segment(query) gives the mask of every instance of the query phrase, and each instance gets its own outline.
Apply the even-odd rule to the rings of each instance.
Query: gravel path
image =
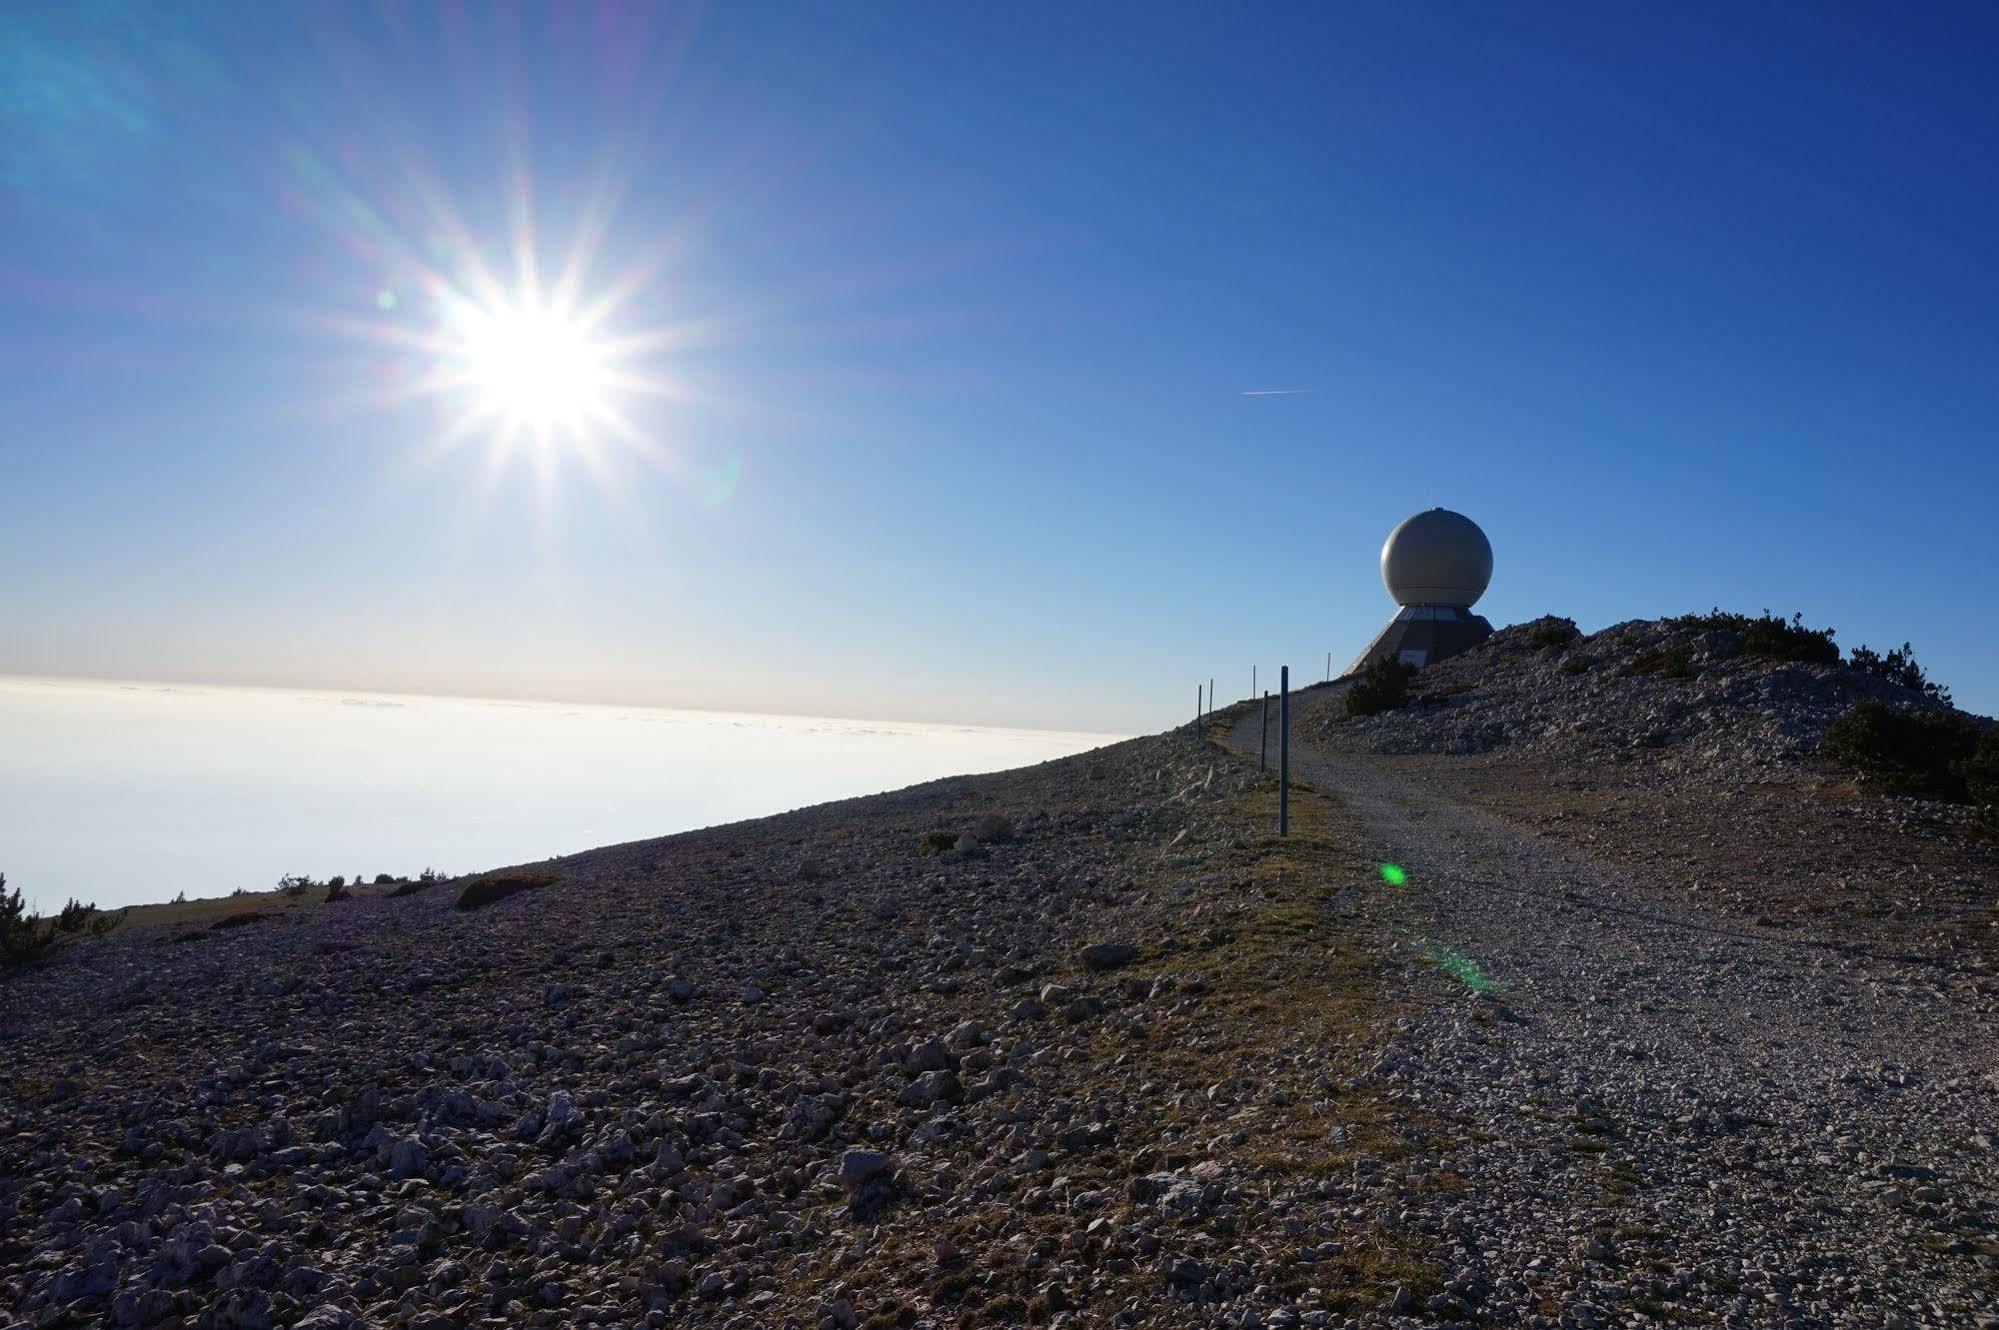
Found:
[[[1990,999],[1931,965],[1792,931],[1780,935],[1746,927],[1664,884],[1644,880],[1397,776],[1393,760],[1329,753],[1293,742],[1293,777],[1337,799],[1364,828],[1372,851],[1407,870],[1405,890],[1419,899],[1426,933],[1407,942],[1411,957],[1463,982],[1460,999],[1439,1003],[1399,1038],[1374,1069],[1400,1099],[1460,1123],[1455,1149],[1438,1163],[1462,1182],[1430,1193],[1406,1219],[1454,1276],[1424,1310],[1520,1325],[1999,1326],[1999,1245],[1995,1240],[1999,1072]],[[1258,716],[1252,707],[1229,738],[1236,750],[1255,755]]]

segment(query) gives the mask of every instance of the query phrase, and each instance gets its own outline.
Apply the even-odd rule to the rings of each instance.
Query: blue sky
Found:
[[[1359,649],[1392,611],[1374,569],[1381,538],[1406,513],[1436,503],[1474,515],[1494,540],[1493,621],[1566,612],[1585,626],[1710,607],[1794,611],[1879,647],[1907,640],[1967,706],[1999,710],[1994,634],[1999,188],[1992,151],[1999,17],[1971,8],[1670,6],[603,6],[25,5],[0,8],[0,671],[560,698],[1136,732],[1180,720],[1198,678],[1245,695],[1252,663],[1312,677]],[[483,267],[507,289],[524,250],[548,273],[584,259],[583,295],[620,292],[608,329],[651,339],[631,370],[657,389],[621,403],[633,436],[512,449],[459,421],[464,394],[421,393],[441,298]]]

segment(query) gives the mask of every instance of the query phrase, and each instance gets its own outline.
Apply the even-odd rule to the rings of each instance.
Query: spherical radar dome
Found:
[[[1405,518],[1389,535],[1381,551],[1381,576],[1391,596],[1401,605],[1435,605],[1468,608],[1478,600],[1489,584],[1494,561],[1489,541],[1477,524],[1460,514],[1438,507]]]

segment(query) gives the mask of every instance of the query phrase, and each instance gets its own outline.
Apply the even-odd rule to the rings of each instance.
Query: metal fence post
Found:
[[[1288,836],[1288,666],[1283,666],[1280,673],[1280,836]]]
[[[1260,715],[1260,731],[1259,772],[1263,772],[1267,767],[1268,710],[1269,694],[1267,690],[1262,695],[1262,701]]]

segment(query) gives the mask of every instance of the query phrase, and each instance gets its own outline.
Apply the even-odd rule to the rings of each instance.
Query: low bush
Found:
[[[252,910],[235,913],[218,920],[210,925],[210,931],[226,930],[244,926],[264,919],[268,916],[262,912]]]
[[[411,895],[425,890],[433,884],[433,880],[425,879],[417,879],[399,883],[386,893],[387,897],[393,898]]]
[[[1535,649],[1554,647],[1564,648],[1581,637],[1580,629],[1571,618],[1550,615],[1542,617],[1531,625],[1526,637],[1526,645]]]
[[[280,878],[276,888],[286,896],[292,898],[301,897],[317,885],[308,875],[288,874]]]
[[[1803,625],[1801,613],[1795,613],[1789,621],[1765,611],[1758,617],[1720,611],[1717,607],[1705,615],[1685,615],[1663,621],[1672,627],[1736,632],[1741,636],[1743,652],[1761,658],[1832,665],[1839,665],[1841,657],[1833,628],[1815,629]]]
[[[1875,652],[1864,644],[1853,648],[1847,659],[1848,668],[1918,692],[1927,697],[1947,705],[1952,701],[1948,690],[1928,677],[1914,657],[1911,644],[1906,642],[1899,648],[1890,650],[1885,655]]]
[[[1654,674],[1673,680],[1685,680],[1693,678],[1695,674],[1689,649],[1684,644],[1651,648],[1638,654],[1625,669],[1625,675]]]
[[[1593,663],[1589,657],[1578,655],[1565,660],[1559,668],[1560,673],[1571,676],[1580,675],[1588,672],[1592,667]]]
[[[955,849],[961,834],[957,831],[940,829],[927,832],[919,846],[919,852],[924,855],[932,855],[946,853]]]
[[[72,898],[53,921],[56,932],[66,935],[84,933],[94,936],[106,935],[121,922],[129,912],[129,908],[108,912],[100,910],[93,904],[82,903]]]
[[[375,885],[387,885],[395,883],[398,879],[392,875],[387,873],[378,873],[373,880]]]
[[[561,880],[559,875],[543,871],[529,870],[511,870],[487,874],[472,880],[463,887],[455,903],[456,909],[467,910],[482,907],[523,892],[541,889]]]
[[[1999,799],[1999,734],[1966,714],[1941,708],[1901,712],[1869,699],[1828,729],[1821,746],[1822,754],[1873,779],[1889,791],[1952,801],[1992,802]]]
[[[1954,765],[1954,772],[1964,781],[1970,801],[1987,806],[1989,812],[1994,805],[1999,805],[1999,731],[1986,729],[1971,754]]]
[[[1372,716],[1407,705],[1410,700],[1410,683],[1417,673],[1416,667],[1393,658],[1384,657],[1366,668],[1352,684],[1346,697],[1346,712],[1351,717]]]
[[[6,891],[4,875],[0,875],[0,965],[13,965],[33,959],[52,947],[56,939],[54,924],[27,910],[19,890]]]
[[[94,905],[70,899],[55,917],[45,918],[28,910],[19,890],[8,891],[5,886],[5,875],[0,873],[0,967],[31,960],[45,953],[63,937],[81,934],[100,936],[109,932],[123,920],[128,910],[101,911]]]

